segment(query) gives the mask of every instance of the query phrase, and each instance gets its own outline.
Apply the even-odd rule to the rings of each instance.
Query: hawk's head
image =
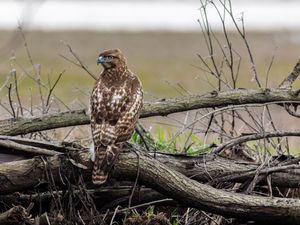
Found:
[[[126,60],[122,53],[119,49],[115,49],[111,50],[107,50],[101,53],[98,58],[97,60],[97,64],[99,64],[99,63],[106,69],[118,67],[118,68],[125,67],[126,67]]]

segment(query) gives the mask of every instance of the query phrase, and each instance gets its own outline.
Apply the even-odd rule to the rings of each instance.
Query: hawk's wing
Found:
[[[139,118],[143,104],[143,93],[138,79],[137,78],[133,84],[134,87],[130,99],[130,100],[126,108],[117,122],[115,130],[116,130],[117,136],[116,142],[124,142],[130,139],[135,129],[136,124]]]
[[[102,82],[101,83],[101,79],[94,88],[92,92],[91,98],[90,101],[91,121],[91,125],[92,135],[95,147],[100,145],[101,143],[101,132],[103,129],[105,124],[103,122],[103,118],[107,117],[106,116],[105,107],[102,105],[106,103],[104,102],[103,101],[103,93],[102,91],[104,86]]]

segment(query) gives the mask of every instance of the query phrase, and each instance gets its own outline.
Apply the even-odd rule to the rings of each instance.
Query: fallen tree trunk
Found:
[[[275,102],[280,103],[294,102],[295,103],[300,102],[300,98],[296,91],[281,89],[270,89],[252,90],[241,89],[222,92],[213,92],[202,95],[191,96],[167,99],[161,101],[148,103],[144,103],[144,107],[140,117],[142,118],[154,116],[165,116],[169,114],[174,113],[203,108],[208,108],[223,107],[231,105],[237,105],[258,104]],[[19,135],[39,131],[71,126],[89,124],[90,122],[90,118],[85,109],[78,110],[31,118],[17,118],[0,121],[0,135]]]
[[[166,198],[166,197],[153,189],[142,186],[140,186],[133,191],[134,182],[115,182],[111,185],[105,185],[100,188],[96,189],[85,189],[86,193],[93,196],[94,203],[100,205],[99,211],[102,212],[116,207],[122,204],[128,207],[128,201],[131,197],[131,205],[147,204],[154,201],[159,201]],[[64,191],[51,191],[40,192],[33,194],[25,194],[17,192],[13,194],[5,195],[0,195],[0,201],[8,205],[17,205],[21,203],[24,205],[28,205],[32,203],[39,205],[39,204],[43,205],[44,204],[48,205],[50,201],[54,198],[61,199],[66,195],[78,195],[82,194],[82,191],[74,190],[69,191],[64,190]],[[169,206],[173,204],[175,206],[179,204],[174,201],[168,201],[167,205]],[[167,202],[163,202],[160,204],[164,204]]]
[[[244,182],[249,179],[253,178],[259,166],[260,165],[243,161],[237,161],[228,159],[212,154],[207,154],[196,157],[194,156],[172,155],[173,154],[155,153],[155,159],[172,169],[177,171],[195,180],[202,182],[224,181],[237,182]],[[5,194],[12,193],[16,191],[22,191],[47,181],[44,173],[48,170],[53,173],[55,178],[58,178],[58,170],[63,171],[66,175],[70,176],[71,167],[77,163],[62,154],[43,159],[39,157],[31,159],[5,163],[0,164],[0,193]],[[292,168],[280,167],[273,167],[259,170],[261,174],[269,174],[272,178],[272,185],[279,187],[296,188],[300,187],[300,169],[296,162],[300,161],[294,159],[294,164]],[[110,176],[117,178],[121,177],[118,171],[126,170],[127,164],[135,160],[136,156],[134,152],[126,150],[121,153],[113,171]],[[89,170],[92,166],[87,152],[82,152],[74,157],[78,160],[78,167],[89,169],[83,171],[89,178],[90,174]],[[262,180],[261,183],[266,183],[266,180]],[[138,151],[136,148],[132,150]],[[59,178],[55,181],[59,182]]]
[[[165,165],[152,157],[136,149],[133,153],[126,152],[121,154],[113,173],[113,176],[121,180],[128,179],[134,180],[138,174],[139,181],[167,196],[172,198],[180,203],[206,211],[226,216],[259,221],[270,221],[274,224],[286,223],[291,224],[300,224],[300,199],[272,198],[246,195],[228,192],[216,189],[198,182],[189,178]],[[86,153],[82,153],[74,160],[70,160],[63,154],[43,159],[39,158],[14,162],[0,164],[0,176],[1,184],[0,193],[7,193],[28,188],[47,181],[47,174],[51,173],[55,182],[59,183],[65,177],[70,177],[74,175],[73,172],[74,167],[86,168],[83,172],[84,177],[90,177],[91,164]],[[182,167],[189,168],[191,164],[181,164]],[[219,166],[219,162],[214,164]],[[205,170],[203,174],[208,172]],[[204,165],[205,169],[207,164]]]

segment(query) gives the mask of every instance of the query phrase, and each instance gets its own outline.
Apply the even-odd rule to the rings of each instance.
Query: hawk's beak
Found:
[[[97,61],[97,65],[101,63],[104,63],[105,61],[105,57],[101,56],[99,57],[98,57]]]

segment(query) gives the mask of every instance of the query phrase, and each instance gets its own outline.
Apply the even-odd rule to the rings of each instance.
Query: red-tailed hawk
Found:
[[[143,95],[140,82],[137,76],[130,71],[127,67],[125,58],[119,49],[105,51],[100,54],[97,60],[97,64],[101,63],[104,69],[96,83],[92,93],[90,101],[91,107],[91,126],[94,143],[95,158],[92,176],[92,180],[94,184],[101,184],[106,182],[109,173],[125,141],[129,140],[133,133],[142,108],[142,101]]]

